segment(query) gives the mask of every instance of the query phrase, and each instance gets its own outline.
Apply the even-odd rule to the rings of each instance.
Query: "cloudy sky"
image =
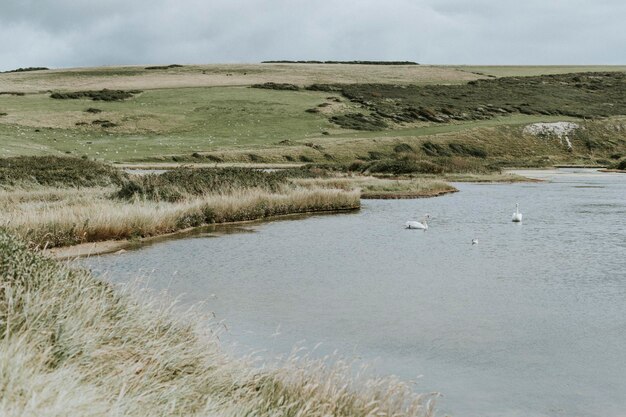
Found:
[[[0,70],[29,66],[67,67],[129,64],[251,62],[273,59],[362,60],[406,60],[436,64],[626,64],[626,1],[620,0],[277,0],[0,0]]]

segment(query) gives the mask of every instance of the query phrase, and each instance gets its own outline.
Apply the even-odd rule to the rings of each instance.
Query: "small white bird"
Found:
[[[428,226],[427,221],[430,217],[431,216],[427,213],[422,221],[423,222],[413,221],[407,221],[405,225],[407,229],[420,229],[425,231],[428,230]]]
[[[522,213],[519,212],[519,203],[516,203],[516,210],[514,214],[513,212],[512,221],[515,222],[522,222]]]
[[[478,240],[479,239],[476,238],[472,239],[472,245],[478,244]]]

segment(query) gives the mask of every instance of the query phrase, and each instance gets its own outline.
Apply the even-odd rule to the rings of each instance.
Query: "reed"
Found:
[[[130,201],[110,198],[114,188],[92,188],[69,191],[62,189],[37,191],[34,196],[28,191],[0,191],[0,225],[12,231],[34,245],[53,247],[108,240],[117,240],[159,235],[206,224],[252,220],[287,214],[324,211],[357,209],[360,205],[358,192],[323,188],[290,187],[276,193],[256,188],[236,190],[226,194],[205,194],[174,202],[137,199]]]
[[[260,369],[247,360],[232,358],[222,350],[214,329],[201,314],[173,312],[173,306],[156,298],[139,301],[126,289],[116,288],[95,278],[83,270],[76,270],[40,255],[0,229],[0,391],[0,415],[8,417],[35,416],[57,417],[74,416],[104,417],[215,416],[304,417],[341,416],[405,416],[424,417],[433,415],[431,397],[417,394],[406,384],[393,378],[377,379],[353,376],[349,364],[339,363],[333,366],[322,360],[314,361],[295,356],[281,365]]]
[[[317,187],[348,190],[356,189],[360,191],[361,198],[370,199],[416,198],[425,197],[430,197],[458,191],[455,187],[441,180],[433,178],[413,178],[409,177],[391,178],[381,178],[370,176],[345,176],[343,177],[311,178],[295,179],[293,182],[304,187]]]

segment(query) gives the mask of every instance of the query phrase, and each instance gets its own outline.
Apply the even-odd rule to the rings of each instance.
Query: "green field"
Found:
[[[0,121],[0,139],[4,156],[23,154],[42,154],[70,152],[75,155],[122,161],[142,159],[164,155],[182,154],[226,148],[275,144],[284,139],[297,140],[320,136],[322,131],[334,129],[323,115],[308,113],[304,110],[322,104],[327,94],[316,92],[300,92],[296,94],[280,91],[253,89],[245,87],[208,87],[193,88],[149,90],[128,101],[120,102],[94,102],[90,100],[53,100],[46,94],[31,94],[24,96],[0,96],[0,109],[9,114]],[[93,124],[93,120],[107,120],[119,126],[106,128]],[[101,109],[101,113],[93,114],[83,111],[91,107]]]

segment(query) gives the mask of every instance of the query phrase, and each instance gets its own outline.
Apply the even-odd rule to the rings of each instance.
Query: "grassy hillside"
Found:
[[[342,163],[393,156],[394,145],[407,142],[419,158],[430,159],[434,156],[422,151],[424,142],[442,142],[482,147],[490,164],[542,166],[554,163],[603,163],[625,155],[622,130],[624,109],[622,67],[442,67],[417,65],[253,64],[242,65],[115,67],[41,71],[0,74],[0,156],[65,154],[118,162],[153,162]],[[584,127],[571,135],[573,149],[563,148],[563,138],[523,134],[525,126],[533,122],[575,121]],[[116,101],[95,101],[87,97],[71,99],[73,92],[100,91],[104,88],[136,93]],[[249,88],[267,82],[293,85],[298,89]],[[557,74],[584,70],[598,73],[543,78],[535,75],[543,73]],[[314,84],[327,86],[314,92],[305,88]],[[493,75],[513,75],[525,77],[494,79]],[[67,99],[52,99],[55,91]]]

